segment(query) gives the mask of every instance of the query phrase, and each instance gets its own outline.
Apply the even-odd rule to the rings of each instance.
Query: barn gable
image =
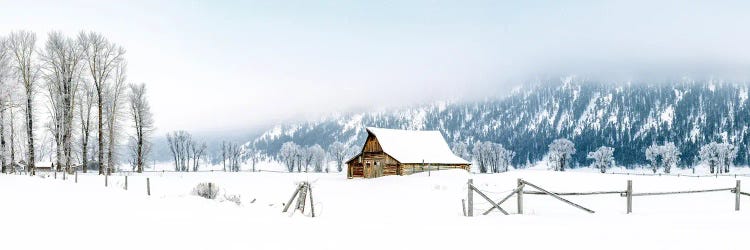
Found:
[[[442,135],[439,131],[415,131],[375,128],[366,128],[370,135],[374,135],[383,151],[390,155],[399,162],[404,164],[411,163],[454,164],[469,164],[469,162],[453,154]]]

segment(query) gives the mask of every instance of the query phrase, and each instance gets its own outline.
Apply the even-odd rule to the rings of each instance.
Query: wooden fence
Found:
[[[750,177],[750,174],[745,173],[743,174],[736,174],[724,173],[720,174],[716,173],[712,174],[693,174],[671,173],[641,173],[619,172],[610,172],[608,173],[603,173],[601,174],[623,175],[646,176],[662,176],[685,177],[699,178],[703,177],[705,178],[708,177],[712,177],[716,178],[721,177]]]
[[[462,201],[462,206],[464,210],[464,215],[471,217],[474,213],[474,201],[473,196],[475,192],[482,198],[493,205],[481,214],[486,215],[496,209],[505,215],[509,215],[508,211],[502,208],[501,205],[515,195],[517,199],[517,214],[523,214],[523,195],[548,195],[564,203],[590,213],[595,213],[595,211],[563,198],[563,196],[611,195],[616,194],[626,198],[626,213],[632,213],[633,197],[642,196],[670,195],[729,191],[735,195],[734,207],[736,212],[740,210],[740,195],[750,196],[750,193],[741,192],[741,181],[737,179],[734,187],[712,189],[692,190],[688,190],[661,192],[650,192],[634,193],[632,180],[628,180],[625,190],[603,191],[581,192],[552,192],[522,179],[517,179],[517,186],[507,195],[496,202],[487,196],[484,192],[473,185],[473,179],[469,179],[467,183],[468,188],[467,199]],[[536,190],[524,190],[528,187]]]

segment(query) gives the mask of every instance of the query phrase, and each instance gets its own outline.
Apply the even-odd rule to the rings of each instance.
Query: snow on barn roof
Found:
[[[470,164],[469,162],[453,154],[442,135],[439,131],[420,131],[400,130],[368,127],[367,131],[373,134],[378,140],[384,152],[392,157],[402,163],[418,163],[447,164]]]

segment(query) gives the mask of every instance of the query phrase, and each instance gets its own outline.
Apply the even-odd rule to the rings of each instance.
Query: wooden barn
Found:
[[[470,166],[469,162],[453,154],[442,135],[439,131],[416,131],[374,128],[367,128],[367,138],[360,153],[351,159],[347,161],[348,173],[349,178],[357,177],[370,178],[391,175],[407,175],[412,173],[446,169],[463,169],[468,171]]]

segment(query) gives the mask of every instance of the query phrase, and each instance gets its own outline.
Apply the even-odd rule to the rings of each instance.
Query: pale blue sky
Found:
[[[402,105],[449,98],[461,100],[502,94],[528,76],[568,74],[627,77],[643,74],[688,75],[697,73],[745,76],[750,60],[749,5],[743,1],[266,1],[0,1],[0,35],[19,28],[36,31],[42,41],[50,30],[60,30],[74,36],[80,30],[97,30],[127,48],[131,81],[148,83],[159,129],[216,130],[246,128],[292,119],[312,118],[332,112]]]

